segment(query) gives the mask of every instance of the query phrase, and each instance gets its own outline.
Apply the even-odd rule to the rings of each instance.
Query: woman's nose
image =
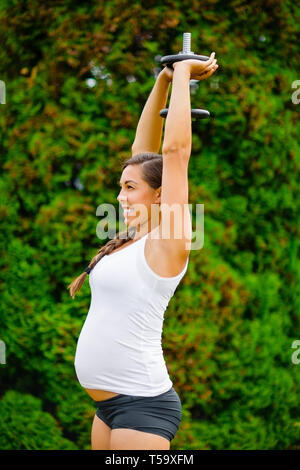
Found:
[[[122,191],[121,189],[120,192],[117,198],[117,199],[119,202],[124,201],[126,201],[126,197],[121,195]]]

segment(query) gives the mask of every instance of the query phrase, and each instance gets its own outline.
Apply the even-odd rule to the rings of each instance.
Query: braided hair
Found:
[[[95,266],[105,255],[109,255],[113,251],[134,238],[136,231],[136,227],[130,227],[123,232],[118,233],[114,238],[108,241],[105,245],[101,247],[85,269],[68,287],[71,297],[74,299],[76,292],[80,289],[86,278],[86,277]],[[158,189],[162,183],[162,175],[163,159],[161,154],[148,152],[146,153],[139,153],[126,160],[123,165],[122,171],[129,165],[141,165],[142,173],[142,178],[154,189]]]

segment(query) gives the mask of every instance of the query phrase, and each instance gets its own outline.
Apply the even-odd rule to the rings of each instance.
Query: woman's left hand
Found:
[[[191,75],[190,79],[193,80],[203,80],[208,78],[209,77],[217,70],[218,66],[217,61],[214,59],[210,66],[205,69],[204,71],[198,72],[198,71],[191,73]],[[165,78],[169,83],[172,82],[173,78],[173,73],[174,71],[170,68],[166,66],[165,66],[163,70],[160,72]]]

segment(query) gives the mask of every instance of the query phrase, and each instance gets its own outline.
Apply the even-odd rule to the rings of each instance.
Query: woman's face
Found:
[[[125,224],[135,226],[149,220],[159,217],[159,208],[161,192],[161,188],[154,189],[142,179],[141,169],[141,165],[129,165],[123,170],[120,182],[121,189],[117,199],[123,208]],[[159,223],[159,219],[157,219],[157,224],[153,220],[151,227],[155,227]]]

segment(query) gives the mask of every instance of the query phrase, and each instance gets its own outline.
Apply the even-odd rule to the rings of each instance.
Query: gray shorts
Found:
[[[182,415],[181,408],[181,402],[176,390],[172,387],[168,391],[156,396],[148,397],[119,394],[108,399],[94,402],[97,407],[96,414],[104,423],[112,429],[121,428],[126,428],[156,434],[166,438],[170,441],[173,439],[179,427]]]

